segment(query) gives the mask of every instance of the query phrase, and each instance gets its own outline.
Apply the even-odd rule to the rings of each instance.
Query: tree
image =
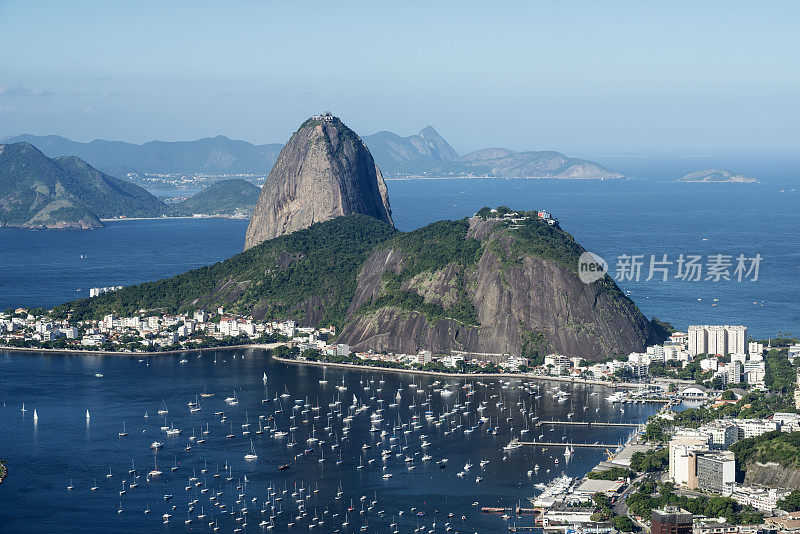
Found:
[[[651,420],[647,425],[644,434],[645,440],[652,442],[662,442],[666,441],[667,436],[664,432],[662,426],[655,421],[656,420]]]
[[[736,398],[735,394],[731,390],[727,390],[722,393],[722,394],[720,398],[723,400],[735,400]]]
[[[779,509],[789,512],[797,511],[800,510],[800,490],[793,490],[787,497],[778,501],[777,505]]]
[[[645,452],[635,452],[631,458],[630,468],[638,472],[653,472],[661,470],[668,464],[668,449],[660,449],[658,450],[652,450]]]
[[[634,527],[633,521],[626,515],[622,516],[617,516],[613,518],[613,523],[616,528],[620,531],[625,532],[633,532]]]

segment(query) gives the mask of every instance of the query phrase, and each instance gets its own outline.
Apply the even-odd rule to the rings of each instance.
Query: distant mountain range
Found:
[[[444,138],[430,125],[415,135],[403,137],[391,132],[383,131],[362,137],[378,166],[387,178],[399,177],[482,176],[509,178],[616,179],[624,176],[592,161],[571,158],[554,151],[529,151],[517,153],[503,148],[486,148],[460,156]],[[25,134],[7,139],[8,143],[25,142],[33,144],[50,157],[73,155],[110,174],[123,175],[130,172],[195,174],[202,173],[267,175],[274,164],[281,149],[281,144],[254,145],[244,141],[235,141],[223,136],[180,142],[153,141],[140,145],[115,141],[95,140],[88,143],[77,142],[58,136],[37,136]]]
[[[218,182],[181,203],[167,205],[143,188],[99,171],[75,156],[49,158],[30,143],[0,144],[0,225],[36,229],[86,229],[103,227],[101,219],[120,217],[154,217],[180,215],[249,213],[257,200],[259,188],[243,180],[226,180]]]
[[[168,142],[152,141],[140,145],[118,141],[96,140],[86,143],[73,141],[57,135],[39,136],[25,134],[4,140],[8,143],[27,142],[37,147],[41,152],[50,157],[73,155],[86,161],[96,168],[115,175],[123,175],[129,172],[158,173],[225,173],[229,174],[244,173],[254,173],[267,174],[274,163],[281,148],[282,144],[254,145],[248,142],[232,140],[222,136],[191,141]]]

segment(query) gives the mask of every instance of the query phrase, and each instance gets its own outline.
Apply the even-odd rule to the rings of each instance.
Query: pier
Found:
[[[548,447],[569,447],[567,446],[576,447],[597,448],[610,449],[616,449],[620,444],[585,443],[561,442],[526,441],[519,441],[519,445],[526,445]]]
[[[562,425],[573,425],[594,426],[617,427],[626,427],[635,428],[642,425],[639,423],[629,423],[582,421],[573,421],[569,420],[565,421],[547,420],[541,420],[537,423],[541,424]]]
[[[532,515],[539,514],[542,512],[538,509],[533,508],[511,507],[482,507],[481,510],[482,513],[500,514],[507,513],[519,515]]]

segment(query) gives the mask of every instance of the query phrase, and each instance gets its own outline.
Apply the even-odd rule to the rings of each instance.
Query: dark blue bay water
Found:
[[[105,228],[89,231],[30,231],[0,227],[0,309],[22,306],[52,306],[72,299],[87,297],[89,288],[132,284],[169,277],[194,268],[220,261],[242,251],[248,220],[208,218],[204,219],[140,220],[107,222]]]
[[[370,532],[386,532],[394,520],[402,533],[423,525],[442,533],[448,520],[457,532],[498,532],[506,530],[502,517],[483,514],[471,504],[511,507],[539,493],[532,486],[561,474],[583,475],[605,456],[602,448],[576,448],[571,458],[564,457],[564,447],[543,448],[526,446],[506,454],[501,449],[528,424],[531,429],[526,438],[560,442],[617,443],[627,438],[631,428],[533,425],[533,416],[546,420],[590,421],[643,422],[657,407],[642,405],[613,405],[604,399],[612,392],[606,387],[542,383],[540,399],[520,388],[522,382],[476,381],[474,396],[468,397],[461,380],[443,379],[452,395],[442,395],[433,378],[287,365],[269,360],[257,349],[150,358],[149,363],[133,357],[71,356],[0,352],[0,449],[11,474],[0,487],[0,529],[4,532],[209,532],[208,522],[217,521],[221,532],[232,532],[246,505],[246,531],[261,532],[258,523],[274,513],[275,532],[307,532],[313,516],[325,521],[314,530],[324,532],[355,532],[366,523]],[[290,438],[256,433],[261,415],[264,425],[288,431],[294,415],[296,447],[286,447]],[[297,520],[298,506],[292,495],[296,487],[312,491],[305,504],[308,515]],[[341,399],[343,416],[354,413],[353,401],[368,407],[354,415],[346,439],[343,429],[347,424],[331,404]],[[162,475],[146,480],[155,458],[149,445],[157,439],[165,444],[156,457]],[[200,399],[201,412],[190,413],[187,403],[206,390],[215,396]],[[383,420],[373,424],[388,433],[369,432],[371,418],[381,407]],[[181,436],[167,437],[160,427],[165,424],[182,430]],[[562,404],[552,398],[558,388],[572,393]],[[264,504],[271,486],[283,499]],[[140,475],[136,489],[130,489],[132,464]],[[480,403],[491,423],[477,425]],[[258,460],[245,461],[251,438]],[[189,502],[196,499],[191,524],[186,526]],[[223,400],[235,393],[240,403],[233,407]],[[290,397],[275,403],[275,394],[288,390]],[[163,417],[156,415],[164,401],[170,413]],[[245,422],[250,421],[251,436],[242,436]],[[469,461],[473,465],[462,478],[457,475]],[[164,512],[173,515],[168,526],[161,523]],[[311,435],[326,443],[306,444]],[[225,463],[231,467],[232,481],[224,473]],[[444,470],[436,464],[445,457],[449,460]],[[124,420],[127,437],[118,437]],[[488,431],[489,424],[499,429],[496,435]],[[334,499],[341,484],[343,499]],[[188,482],[195,475],[202,486]],[[192,434],[206,442],[189,441]],[[419,428],[409,425],[418,416]],[[382,460],[381,450],[392,451]],[[268,376],[266,393],[262,373]]]

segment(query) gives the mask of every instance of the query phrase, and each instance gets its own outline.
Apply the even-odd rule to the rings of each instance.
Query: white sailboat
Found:
[[[258,458],[257,453],[256,455],[252,439],[251,442],[251,451],[250,453],[245,455],[244,458],[246,460],[251,460],[249,461],[255,460]]]
[[[33,418],[34,423],[37,423],[38,421],[38,415],[36,409],[34,409]]]
[[[162,474],[162,472],[158,469],[157,462],[157,448],[154,454],[154,468],[148,473],[148,477],[156,477]]]
[[[88,408],[86,411],[85,417],[88,422],[90,419],[90,414]]]

